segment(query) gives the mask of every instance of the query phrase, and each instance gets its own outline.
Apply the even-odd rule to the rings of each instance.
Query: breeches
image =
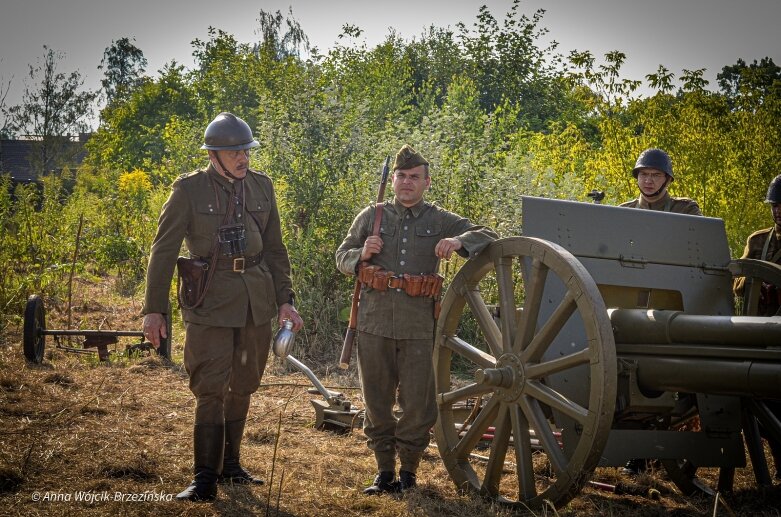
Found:
[[[368,438],[367,444],[370,449],[380,452],[394,450],[397,446],[417,453],[428,447],[430,430],[437,418],[434,377],[432,356],[433,344],[431,339],[397,340],[360,332],[358,339],[358,363],[365,408],[364,432]],[[394,414],[393,408],[397,400],[402,413],[398,420]]]
[[[244,419],[248,410],[250,395],[258,389],[268,356],[271,338],[271,328],[270,321],[260,325],[254,325],[250,316],[247,326],[240,328],[210,326],[185,322],[186,333],[184,355],[184,364],[189,376],[189,386],[196,399],[195,424],[220,424],[224,422]]]

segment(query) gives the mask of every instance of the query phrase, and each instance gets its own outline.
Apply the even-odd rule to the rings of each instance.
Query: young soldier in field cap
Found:
[[[621,204],[620,206],[694,215],[703,215],[695,200],[687,198],[672,198],[668,192],[668,185],[674,181],[672,163],[670,157],[666,152],[660,149],[652,148],[644,150],[639,156],[632,173],[637,182],[641,195],[636,199]]]
[[[230,113],[221,113],[206,127],[203,148],[209,152],[209,168],[182,175],[173,184],[171,194],[162,209],[148,264],[143,327],[146,338],[157,348],[161,337],[166,338],[165,315],[174,265],[193,263],[189,260],[177,260],[183,240],[191,258],[208,264],[207,271],[214,277],[207,281],[203,296],[191,301],[179,291],[185,330],[184,364],[189,376],[189,386],[196,398],[194,430],[194,480],[177,498],[181,500],[208,501],[215,499],[218,481],[227,483],[262,484],[261,480],[244,470],[239,461],[239,453],[252,393],[258,389],[269,351],[271,338],[270,320],[276,315],[280,324],[286,319],[291,320],[296,330],[304,324],[293,306],[293,294],[288,253],[282,241],[281,226],[272,184],[268,175],[249,169],[249,149],[259,145],[246,122]]]
[[[439,294],[420,286],[434,285],[439,259],[449,259],[454,251],[464,257],[474,257],[498,236],[495,232],[425,201],[424,194],[431,184],[428,161],[409,145],[404,145],[394,158],[392,183],[395,199],[383,203],[380,236],[372,236],[375,207],[370,206],[361,211],[355,219],[345,239],[336,252],[336,265],[346,275],[360,275],[363,286],[359,303],[357,352],[359,372],[365,406],[364,432],[368,438],[367,445],[374,452],[378,471],[372,485],[363,492],[370,494],[408,490],[416,486],[416,474],[421,457],[429,442],[429,432],[437,417],[433,366],[434,298]],[[402,412],[400,419],[395,417],[393,407],[397,400]],[[358,271],[361,261],[371,261],[371,266]],[[395,473],[397,453],[400,464],[398,482]]]

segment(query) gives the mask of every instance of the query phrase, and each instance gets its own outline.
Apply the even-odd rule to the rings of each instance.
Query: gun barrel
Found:
[[[681,392],[763,398],[781,398],[781,363],[775,363],[755,361],[736,361],[712,359],[651,356],[633,357],[637,362],[637,384],[645,391],[658,391]]]
[[[678,343],[685,344],[714,345],[743,347],[781,347],[781,316],[766,317],[693,315],[685,314],[678,311],[631,309],[609,309],[609,314],[613,329],[616,344],[674,344]]]

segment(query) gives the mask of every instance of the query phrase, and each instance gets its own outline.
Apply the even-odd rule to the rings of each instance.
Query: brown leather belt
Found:
[[[359,269],[359,279],[364,286],[371,287],[382,292],[390,288],[404,290],[407,295],[415,297],[421,296],[426,297],[438,298],[442,287],[443,277],[435,273],[414,275],[415,274],[403,274],[397,275],[391,271],[385,270],[375,265],[364,266]]]
[[[216,270],[227,270],[235,272],[242,273],[246,270],[257,265],[262,261],[263,257],[262,252],[253,256],[249,257],[219,258],[216,263]],[[202,260],[207,260],[209,259],[201,257]]]

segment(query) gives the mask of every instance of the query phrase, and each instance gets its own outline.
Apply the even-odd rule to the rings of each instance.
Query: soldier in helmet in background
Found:
[[[636,199],[621,204],[620,206],[625,207],[646,209],[693,215],[703,215],[695,200],[687,198],[674,198],[669,195],[668,190],[669,184],[674,181],[671,159],[665,151],[654,148],[644,150],[639,156],[632,173],[636,179],[641,195]]]
[[[244,470],[239,461],[239,451],[252,393],[258,389],[270,347],[272,318],[292,320],[296,331],[304,323],[294,307],[289,258],[282,240],[280,221],[272,183],[266,174],[249,169],[249,150],[259,145],[246,121],[224,111],[206,127],[203,149],[208,150],[210,163],[207,168],[182,175],[173,184],[171,194],[162,209],[148,264],[143,327],[146,338],[157,348],[166,334],[165,317],[171,280],[175,265],[179,266],[180,281],[187,280],[182,271],[194,263],[205,272],[205,280],[192,298],[187,296],[193,285],[184,284],[179,297],[185,328],[184,364],[189,376],[189,386],[196,398],[194,430],[194,481],[176,497],[180,500],[208,501],[216,499],[217,482],[262,484],[261,480]],[[191,258],[177,258],[183,240]]]
[[[703,215],[696,201],[688,198],[677,198],[671,197],[668,191],[669,185],[674,179],[671,159],[665,151],[655,148],[650,148],[645,150],[640,154],[632,171],[640,191],[640,196],[636,199],[623,203],[618,206],[693,215]],[[629,460],[621,470],[626,475],[637,475],[647,470],[649,463],[645,458],[634,458]]]
[[[769,205],[774,225],[768,228],[756,231],[749,236],[742,258],[761,260],[781,265],[781,175],[778,175],[770,182],[765,201]],[[781,287],[763,281],[760,290],[760,295],[757,316],[772,316],[781,314]],[[781,480],[781,445],[760,427],[761,433],[768,441],[775,465],[775,478]],[[745,277],[739,277],[735,279],[734,289],[735,295],[740,297],[744,294]],[[777,418],[781,418],[781,401],[766,401],[767,405]]]

